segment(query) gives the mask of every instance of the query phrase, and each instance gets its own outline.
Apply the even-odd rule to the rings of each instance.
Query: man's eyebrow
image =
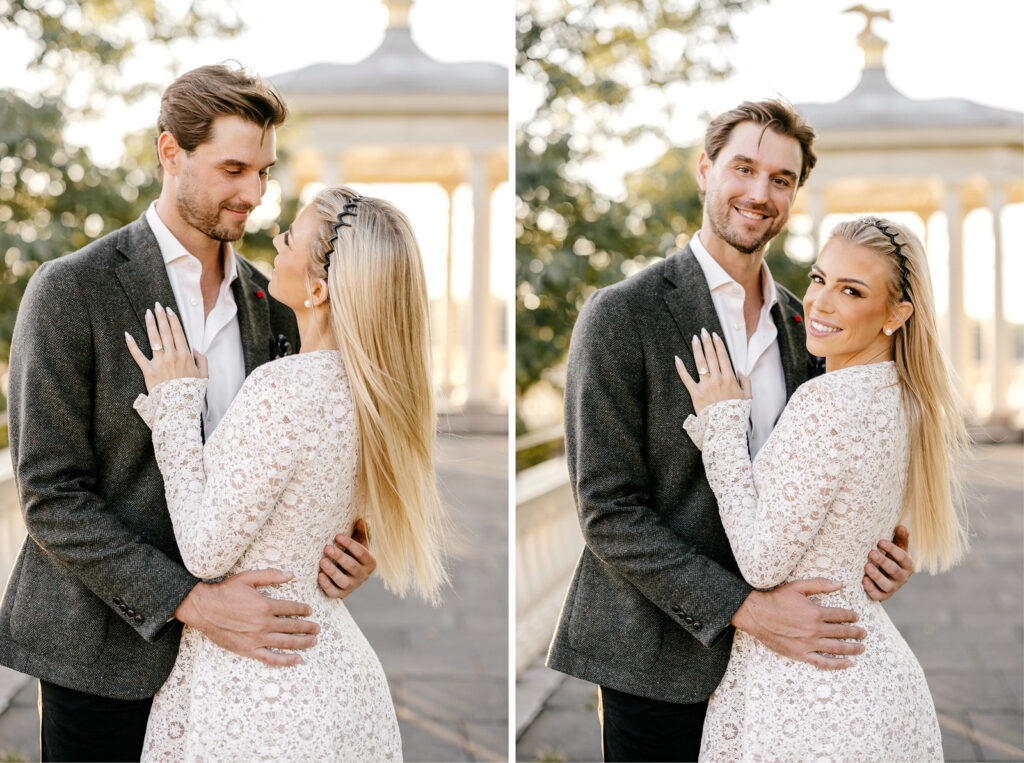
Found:
[[[242,168],[248,168],[250,165],[242,160],[233,158],[228,158],[220,161],[220,166],[226,166]],[[276,158],[274,161],[265,166],[268,168],[274,166],[277,162]]]
[[[747,164],[757,165],[758,163],[755,159],[741,154],[737,154],[730,159],[730,163]],[[797,173],[787,169],[780,169],[775,172],[775,174],[782,175],[793,179],[797,179]]]

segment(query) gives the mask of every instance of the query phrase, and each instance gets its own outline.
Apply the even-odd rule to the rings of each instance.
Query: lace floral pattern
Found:
[[[831,672],[775,654],[748,633],[736,631],[727,672],[711,698],[702,739],[701,760],[728,761],[929,761],[942,760],[941,738],[934,707],[921,667],[880,604],[868,599],[860,583],[869,550],[882,538],[891,537],[900,515],[908,460],[908,431],[893,362],[851,367],[815,378],[796,390],[769,439],[751,465],[746,440],[749,401],[730,400],[715,404],[688,418],[684,427],[701,450],[708,478],[717,498],[723,524],[743,576],[756,588],[769,588],[791,580],[824,577],[845,584],[839,592],[813,597],[821,605],[854,609],[867,635],[864,654],[854,657],[851,668]]]
[[[315,583],[323,548],[337,532],[349,530],[357,517],[353,497],[358,441],[350,387],[337,353],[325,351],[291,356],[259,367],[248,379],[204,448],[199,430],[206,380],[179,379],[166,382],[136,401],[136,409],[153,431],[154,450],[164,479],[168,508],[184,563],[193,574],[205,579],[271,566],[295,573],[285,585],[262,589],[269,596],[308,603],[321,630],[316,646],[302,652],[304,665],[277,668],[226,651],[186,626],[174,670],[154,699],[142,759],[167,761],[238,760],[401,760],[401,741],[387,682],[379,661],[342,601],[328,599]]]

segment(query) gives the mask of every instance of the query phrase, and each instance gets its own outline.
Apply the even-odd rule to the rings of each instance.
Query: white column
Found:
[[[469,331],[468,384],[467,407],[485,407],[494,400],[489,381],[489,361],[494,338],[490,292],[490,187],[487,157],[482,153],[474,153],[471,158],[470,179],[473,197],[473,254],[471,300],[471,319]]]
[[[335,155],[324,160],[321,165],[321,182],[328,187],[333,187],[341,185],[340,159]]]
[[[957,387],[970,408],[973,403],[973,396],[968,396],[965,381],[968,370],[968,363],[965,343],[967,339],[965,328],[967,324],[964,303],[962,242],[962,228],[963,208],[959,188],[954,186],[945,188],[943,209],[946,215],[949,245],[948,264],[949,283],[948,316],[948,352],[957,380]]]
[[[823,238],[821,230],[824,214],[824,189],[815,188],[814,190],[808,189],[808,213],[811,219],[811,237],[814,257],[816,258],[820,251]]]
[[[270,172],[271,180],[276,180],[281,192],[281,198],[282,204],[289,199],[294,197],[299,190],[294,187],[295,179],[290,167],[279,164],[272,168]]]
[[[994,258],[993,271],[993,323],[992,402],[993,406],[991,416],[993,420],[1006,420],[1009,414],[1006,401],[1008,369],[1011,352],[1008,342],[1008,334],[1004,307],[1002,278],[1004,258],[1003,239],[1000,221],[1002,211],[1007,202],[1006,188],[999,186],[994,186],[989,189],[988,205],[993,221]]]
[[[444,188],[447,195],[448,205],[448,224],[447,245],[445,261],[445,335],[443,377],[441,387],[442,394],[449,399],[453,388],[452,379],[452,373],[457,343],[455,304],[453,290],[453,251],[454,229],[454,194],[456,186],[452,184],[445,184]]]

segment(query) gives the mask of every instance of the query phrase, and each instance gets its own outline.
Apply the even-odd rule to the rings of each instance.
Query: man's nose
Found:
[[[248,178],[244,184],[241,195],[242,200],[249,206],[254,208],[259,205],[264,191],[262,179],[257,172],[252,178]]]
[[[748,185],[748,193],[752,201],[762,204],[766,204],[770,196],[770,178],[766,175],[761,175],[752,179]]]

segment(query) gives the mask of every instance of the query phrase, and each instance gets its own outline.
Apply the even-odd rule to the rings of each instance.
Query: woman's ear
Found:
[[[329,294],[326,279],[315,279],[311,285],[311,293],[313,306],[318,306],[323,304],[328,301]]]
[[[887,326],[895,330],[903,327],[906,322],[914,312],[914,306],[908,301],[904,301],[897,304],[891,312]]]

